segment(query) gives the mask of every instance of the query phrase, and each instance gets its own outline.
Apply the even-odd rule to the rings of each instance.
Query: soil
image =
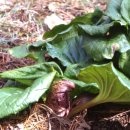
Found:
[[[48,0],[37,0],[33,1],[33,0],[29,1],[15,0],[6,0],[6,2],[0,2],[0,28],[1,26],[0,33],[0,72],[33,64],[36,62],[28,58],[18,59],[12,57],[8,54],[7,49],[19,45],[23,44],[27,42],[35,42],[38,38],[42,36],[44,32],[48,30],[48,25],[44,24],[44,19],[48,16],[55,13],[59,18],[68,23],[77,16],[83,14],[87,12],[92,12],[96,6],[100,7],[100,8],[105,11],[107,0],[83,0],[85,1],[77,0],[54,0],[56,1]],[[109,103],[100,105],[94,107],[84,111],[76,115],[72,119],[64,118],[60,118],[55,115],[48,107],[41,103],[37,103],[32,105],[27,109],[23,111],[16,115],[13,115],[4,119],[0,120],[0,130],[130,130],[130,105],[122,105]],[[7,80],[0,80],[0,87],[4,86]]]
[[[85,119],[89,122],[92,130],[129,130],[130,128],[130,123],[129,125],[130,121],[130,105],[124,105],[108,103],[106,104],[99,105],[94,107],[89,110],[88,111],[88,112]]]

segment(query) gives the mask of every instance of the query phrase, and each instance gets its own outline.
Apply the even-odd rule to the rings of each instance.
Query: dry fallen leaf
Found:
[[[51,15],[46,17],[44,20],[44,23],[50,28],[48,29],[52,29],[54,26],[62,24],[68,24],[60,18],[59,18],[55,13]]]

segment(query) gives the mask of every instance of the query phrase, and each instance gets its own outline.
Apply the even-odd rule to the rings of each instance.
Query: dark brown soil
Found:
[[[88,110],[88,112],[85,119],[86,119],[87,123],[88,121],[91,127],[91,130],[130,130],[130,105],[123,105],[108,103],[109,104],[104,104],[96,106]]]

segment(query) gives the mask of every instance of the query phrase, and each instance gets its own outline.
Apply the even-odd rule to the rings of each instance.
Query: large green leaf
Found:
[[[26,44],[18,46],[15,47],[8,50],[8,51],[13,57],[20,58],[29,57],[33,59],[38,61],[39,62],[43,62],[44,60],[44,56],[43,58],[44,51],[43,47],[45,42],[41,41],[36,41],[38,42],[35,42],[31,44]]]
[[[65,30],[59,33],[56,33],[58,34],[54,36],[56,37],[51,38],[49,42],[48,40],[47,43],[52,41],[54,43],[61,42],[61,41],[70,39],[70,38],[78,36],[78,32],[76,27],[73,25],[71,26]],[[57,27],[58,27],[58,26],[57,25]],[[53,33],[53,30],[52,31]]]
[[[124,53],[121,53],[119,60],[119,68],[121,69],[124,74],[126,74],[130,79],[130,50]]]
[[[76,84],[76,85],[75,89],[71,92],[71,95],[77,96],[81,94],[83,92],[88,91],[86,92],[90,91],[88,92],[92,93],[96,94],[95,93],[97,94],[99,91],[99,90],[96,84],[94,83],[88,84],[82,81],[78,80],[78,75],[81,68],[82,67],[76,64],[73,65],[71,65],[67,67],[64,73],[64,75],[63,79],[69,80]]]
[[[55,70],[56,71],[60,74],[62,75],[62,72],[60,68],[56,63],[52,62],[44,62],[44,63],[32,65],[30,66],[22,67],[17,69],[6,71],[2,73],[0,73],[0,77],[2,78],[15,79],[35,79],[40,77],[44,75],[45,74],[46,74]]]
[[[121,12],[122,16],[130,26],[130,0],[123,0],[121,6]]]
[[[115,21],[119,21],[121,25],[127,25],[127,22],[122,18],[121,11],[121,5],[123,0],[110,0],[108,4],[107,9],[105,13],[105,14],[111,18],[111,19]]]
[[[88,108],[94,106],[98,104],[109,102],[122,103],[130,103],[129,97],[130,93],[130,81],[127,77],[117,70],[115,68],[112,63],[107,63],[109,64],[99,65],[92,65],[86,68],[82,69],[78,77],[79,79],[80,80],[86,83],[96,83],[99,89],[99,94],[93,99],[86,103],[76,107],[70,112],[70,116],[71,116],[76,113],[86,108]]]
[[[14,48],[9,50],[9,53],[13,56],[17,58],[22,58],[27,56],[29,52],[28,47],[28,46],[24,44],[24,45],[14,47]]]
[[[93,25],[85,24],[84,25],[82,24],[77,25],[82,29],[88,34],[92,36],[95,35],[101,35],[99,36],[106,34],[114,24],[113,22],[111,23],[97,25]]]
[[[98,35],[107,33],[107,32],[113,24],[114,23],[109,23],[111,24],[104,24],[104,26],[99,25],[89,25],[81,24],[73,25],[64,31],[57,33],[57,34],[53,40],[48,42],[46,45],[46,49],[47,49],[49,55],[53,58],[58,58],[64,66],[67,66],[73,64],[79,64],[82,66],[87,64],[88,65],[92,63],[93,62],[92,58],[95,59],[94,57],[91,58],[88,54],[88,52],[86,51],[87,47],[84,48],[85,45],[83,44],[85,43],[92,48],[93,44],[91,46],[91,42],[95,42],[94,40],[98,41],[97,40],[96,37],[91,37],[88,35]],[[113,49],[110,44],[109,44],[105,46],[103,45],[107,51],[107,52],[102,52],[101,48],[99,47],[100,50],[98,52],[98,49],[95,51],[104,58],[102,55],[105,55],[102,53],[107,53],[106,56],[107,55],[109,55],[108,53]],[[104,38],[103,39],[104,41],[100,44],[104,43],[107,44],[107,40]],[[94,47],[92,52],[91,53],[93,53],[95,52]],[[110,46],[107,50],[106,46],[109,46]],[[84,31],[87,33],[86,35],[84,32]],[[100,42],[102,39],[100,41],[100,38],[98,42]],[[96,45],[102,46],[97,43],[98,44]],[[54,28],[58,28],[58,26]],[[113,54],[110,54],[111,55],[113,56]],[[53,34],[53,29],[52,32]],[[61,24],[60,26],[62,26]],[[90,40],[91,38],[92,40]],[[91,48],[90,50],[92,50]],[[100,51],[100,54],[99,52]],[[91,55],[90,53],[89,54]]]
[[[125,35],[124,34],[120,34],[118,35],[110,38],[104,37],[86,37],[86,41],[83,46],[86,52],[96,61],[102,61],[104,59],[112,59],[114,55],[115,51],[125,52],[130,49],[130,45]]]
[[[31,85],[33,81],[34,80],[43,76],[44,75],[54,71],[57,71],[57,74],[62,75],[63,75],[62,72],[62,71],[58,65],[56,63],[52,62],[43,62],[45,63],[37,64],[33,65],[19,68],[17,69],[6,71],[2,73],[0,73],[0,77],[3,78],[15,80],[22,83],[27,85]]]
[[[81,16],[78,16],[73,20],[72,21],[70,24],[70,25],[77,24],[88,24],[92,25],[96,23],[100,20],[103,15],[103,12],[99,9],[97,8],[93,11],[95,12],[85,14]]]
[[[81,66],[87,64],[88,64],[93,61],[92,60],[89,56],[85,51],[83,47],[83,45],[85,38],[82,36],[76,36],[78,37],[73,37],[67,40],[62,40],[61,42],[57,43],[50,44],[48,43],[46,47],[49,55],[54,58],[58,58],[64,66],[68,66],[72,64],[80,64]]]
[[[108,37],[106,36],[99,37],[95,36],[91,36],[86,34],[78,35],[78,31],[77,34],[77,36],[74,36],[67,38],[63,36],[59,43],[54,41],[53,41],[47,44],[46,47],[49,55],[54,58],[58,58],[62,63],[65,67],[66,66],[73,64],[80,64],[81,66],[86,65],[93,63],[93,59],[95,61],[102,61],[105,59],[112,59],[115,53],[115,51],[125,52],[130,49],[130,45],[128,40],[125,34],[116,34],[113,36]],[[100,34],[105,32],[100,31],[102,30],[98,28],[99,30],[97,30],[95,28],[95,34],[98,34],[98,31],[99,31],[99,35]],[[89,33],[93,33],[94,28],[93,30],[89,30]]]
[[[0,118],[2,118],[8,116],[12,114],[15,114],[29,106],[29,104],[34,103],[32,102],[37,102],[42,95],[47,91],[51,84],[53,80],[56,73],[56,71],[51,73],[46,74],[40,78],[36,79],[32,85],[32,86],[29,87],[25,89],[18,88],[12,87],[7,87],[0,89],[0,101],[1,99],[0,106]]]
[[[73,20],[72,21],[70,24],[66,25],[59,25],[55,27],[51,30],[45,33],[43,37],[46,39],[46,38],[50,38],[54,37],[53,38],[58,36],[59,35],[67,34],[65,33],[67,32],[72,28],[70,27],[75,26],[79,24],[92,24],[90,25],[94,24],[99,21],[100,18],[102,17],[103,13],[101,10],[97,9],[92,13],[89,13],[82,16],[79,16],[77,17]]]
[[[73,79],[77,78],[77,74],[78,75],[81,68],[82,67],[77,64],[72,64],[74,65],[71,65],[67,67],[66,68],[64,73],[64,77],[65,76],[69,78]]]

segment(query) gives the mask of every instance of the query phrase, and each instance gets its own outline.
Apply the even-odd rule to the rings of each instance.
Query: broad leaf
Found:
[[[79,24],[92,24],[90,25],[94,24],[99,21],[100,18],[102,17],[103,13],[101,10],[97,9],[92,13],[89,13],[82,16],[79,16],[77,17],[73,20],[72,21],[70,24],[66,25],[59,25],[55,27],[51,30],[45,33],[43,37],[46,39],[49,38],[53,38],[59,36],[57,35],[62,35],[66,33],[66,31],[67,33],[69,29],[70,30],[72,26],[75,26]]]
[[[43,76],[42,77],[35,80],[31,87],[26,88],[25,90],[23,89],[11,87],[7,87],[0,89],[0,101],[1,99],[0,106],[0,118],[2,118],[8,116],[12,114],[15,114],[28,107],[30,103],[37,102],[42,95],[47,91],[51,84],[51,83],[53,80],[56,73],[57,72],[51,72],[53,73],[49,73]]]
[[[24,45],[14,47],[14,48],[9,50],[9,53],[13,56],[17,58],[22,58],[27,56],[29,52],[28,47],[28,46],[24,44]]]
[[[54,43],[61,42],[61,41],[70,39],[70,38],[78,36],[78,32],[76,27],[73,25],[71,26],[67,29],[59,33],[56,33],[58,34],[49,41],[46,42],[51,42],[52,41]],[[58,27],[58,26],[57,25],[57,27]],[[53,31],[52,30],[52,32],[53,32]]]
[[[121,6],[121,12],[122,16],[126,21],[130,26],[130,11],[129,13],[130,9],[130,1],[128,0],[123,0]]]
[[[130,79],[130,50],[124,53],[121,53],[119,61],[119,67],[122,71],[122,72],[128,76]]]
[[[126,21],[122,18],[121,11],[121,5],[123,0],[110,0],[108,4],[107,9],[105,13],[105,14],[111,18],[111,19],[115,21],[119,21],[121,25],[127,25]]]
[[[67,67],[64,73],[64,75],[63,79],[72,81],[72,82],[76,84],[76,85],[75,89],[71,92],[72,97],[77,96],[84,92],[88,92],[96,94],[100,91],[99,90],[96,84],[94,83],[88,84],[82,81],[78,80],[78,78],[79,72],[81,68],[82,67],[76,64],[72,65],[71,65]]]
[[[39,41],[35,42],[31,44],[26,44],[18,46],[15,47],[8,50],[8,51],[13,57],[20,58],[29,57],[33,59],[38,61],[39,62],[43,62],[44,60],[43,53],[44,55],[44,48],[43,50],[44,42],[42,41]]]
[[[77,64],[73,64],[73,65],[68,66],[65,71],[64,73],[64,77],[65,76],[69,78],[73,79],[77,78],[77,76],[81,68],[82,67]]]
[[[130,49],[130,45],[125,35],[124,34],[120,34],[118,35],[110,38],[104,37],[86,37],[86,41],[83,46],[86,52],[96,61],[102,61],[104,59],[112,59],[114,55],[115,51],[125,52]]]
[[[85,25],[79,24],[78,26],[82,29],[88,34],[92,36],[95,35],[101,35],[99,36],[106,34],[114,24],[113,22],[111,23],[105,24],[95,25],[91,25],[87,24],[89,25],[83,24]]]
[[[56,63],[52,62],[44,62],[46,63],[38,64],[33,65],[20,68],[12,70],[6,71],[2,73],[0,73],[0,77],[3,78],[12,79],[28,85],[30,85],[34,79],[39,78],[45,75],[46,74],[51,73],[49,72],[57,71],[57,75],[59,73],[61,76],[62,74],[62,72],[60,68]]]
[[[88,24],[92,25],[98,22],[99,22],[99,21],[103,15],[103,12],[99,9],[97,8],[93,11],[95,12],[85,14],[81,16],[78,16],[73,20],[72,21],[70,24],[70,25],[77,24],[86,24],[84,25]]]
[[[110,64],[98,65],[92,65],[86,68],[82,69],[78,77],[79,79],[80,80],[84,82],[89,84],[90,83],[96,83],[99,89],[99,94],[93,99],[86,103],[76,107],[70,112],[70,116],[71,116],[76,113],[86,108],[88,108],[94,106],[98,104],[109,102],[122,103],[130,103],[129,97],[130,93],[130,81],[127,77],[117,70],[115,68],[112,63],[108,63]]]
[[[73,37],[67,40],[62,40],[61,42],[53,44],[49,44],[49,42],[46,47],[49,55],[54,58],[58,58],[64,66],[68,66],[72,64],[80,64],[82,66],[86,64],[91,64],[89,63],[93,61],[92,60],[89,55],[88,56],[83,47],[83,45],[85,38],[82,36],[76,36],[78,37]]]

